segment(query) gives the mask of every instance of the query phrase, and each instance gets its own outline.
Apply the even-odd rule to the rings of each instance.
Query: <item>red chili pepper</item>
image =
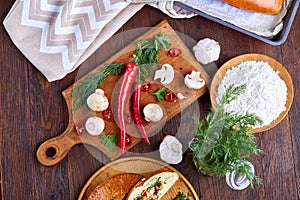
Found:
[[[143,85],[142,83],[141,89],[143,92],[147,92],[151,90],[152,88],[152,87],[151,83],[144,83]]]
[[[109,108],[108,108],[102,112],[103,117],[105,120],[109,122],[113,121],[113,117],[112,110]]]
[[[75,126],[76,133],[80,136],[81,136],[85,134],[85,129],[83,125],[79,126]]]
[[[136,77],[138,70],[138,65],[134,63],[128,63],[127,65],[126,63],[126,68],[125,73],[123,79],[121,83],[120,94],[118,100],[118,120],[120,128],[120,145],[121,153],[124,153],[126,144],[126,138],[125,111],[125,106],[129,96],[132,85]]]
[[[132,141],[132,136],[128,134],[126,134],[126,146],[127,146],[131,145]]]
[[[171,102],[175,102],[177,99],[176,94],[174,93],[175,92],[169,91],[165,94],[164,98],[166,101]]]
[[[143,124],[141,116],[140,103],[140,94],[142,85],[140,84],[136,84],[133,96],[133,114],[134,120],[142,137],[146,143],[150,144],[147,133],[146,134],[145,128]]]
[[[168,55],[172,57],[177,57],[181,55],[182,53],[182,51],[180,49],[176,48],[172,48],[168,51]]]

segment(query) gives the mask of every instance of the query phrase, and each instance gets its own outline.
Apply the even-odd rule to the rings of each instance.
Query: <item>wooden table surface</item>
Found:
[[[102,162],[95,159],[83,145],[76,145],[61,162],[51,167],[45,167],[38,162],[36,156],[36,149],[46,140],[60,134],[66,129],[68,122],[68,111],[61,92],[73,83],[76,78],[77,70],[61,80],[49,83],[43,76],[22,54],[14,45],[2,25],[0,29],[0,69],[1,85],[0,89],[1,97],[0,101],[1,137],[0,149],[1,155],[1,193],[2,199],[22,200],[36,199],[34,200],[76,199],[85,183],[96,170],[103,166]],[[270,130],[257,134],[257,142],[266,154],[251,157],[251,161],[255,167],[257,175],[263,179],[263,184],[255,185],[255,189],[248,188],[242,191],[234,191],[227,186],[224,178],[210,177],[198,174],[192,162],[189,152],[185,152],[183,161],[174,167],[180,171],[192,184],[201,199],[300,199],[300,96],[299,92],[300,70],[300,13],[297,14],[286,42],[280,46],[272,46],[248,36],[198,16],[190,19],[172,19],[156,9],[146,6],[126,23],[119,32],[141,27],[151,27],[166,19],[175,30],[185,34],[197,41],[205,37],[210,37],[219,42],[222,48],[220,59],[215,63],[220,66],[229,59],[241,54],[250,53],[260,53],[273,57],[283,64],[292,76],[295,90],[294,100],[288,116],[279,124]],[[176,125],[181,116],[176,116],[163,128],[162,132],[151,138],[152,146],[148,146],[142,142],[134,148],[132,152],[138,152],[145,149],[156,151],[163,135],[176,133]],[[82,68],[92,69],[106,60],[109,56],[109,52],[102,52],[98,51],[82,64]],[[199,105],[202,118],[208,111],[210,106],[209,93],[205,93],[195,104]],[[15,1],[10,0],[0,5],[1,22]]]

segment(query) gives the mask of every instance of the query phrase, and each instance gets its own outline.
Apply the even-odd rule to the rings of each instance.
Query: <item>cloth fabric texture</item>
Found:
[[[162,10],[165,13],[173,17],[189,17],[194,15],[180,14],[176,14],[172,2],[164,1],[159,2],[155,1],[137,1],[133,2],[122,0],[86,0],[88,1],[77,0],[17,0],[3,22],[6,29],[12,40],[17,47],[40,72],[46,77],[49,82],[61,79],[74,70],[79,66],[107,40],[115,33],[137,12],[147,3]]]

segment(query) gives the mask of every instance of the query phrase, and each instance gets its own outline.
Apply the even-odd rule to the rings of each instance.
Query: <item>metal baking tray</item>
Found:
[[[250,32],[246,30],[224,21],[218,18],[208,15],[181,2],[175,1],[174,4],[175,5],[182,8],[195,13],[203,17],[223,25],[243,33],[250,36],[267,43],[275,46],[283,44],[287,38],[295,16],[298,8],[299,6],[300,0],[296,0],[292,1],[291,6],[288,10],[286,15],[283,19],[283,28],[276,36],[272,37],[266,37],[260,36],[254,33]]]

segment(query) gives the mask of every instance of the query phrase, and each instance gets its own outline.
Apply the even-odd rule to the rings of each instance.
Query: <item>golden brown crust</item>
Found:
[[[239,8],[246,10],[268,14],[278,14],[282,8],[283,0],[222,0],[222,1],[232,5]]]
[[[106,181],[96,187],[89,196],[87,200],[112,200],[110,199],[118,200],[122,200],[126,195],[133,185],[134,186],[142,177],[142,176],[138,174],[129,173],[125,173],[123,174],[119,174],[112,177]]]

